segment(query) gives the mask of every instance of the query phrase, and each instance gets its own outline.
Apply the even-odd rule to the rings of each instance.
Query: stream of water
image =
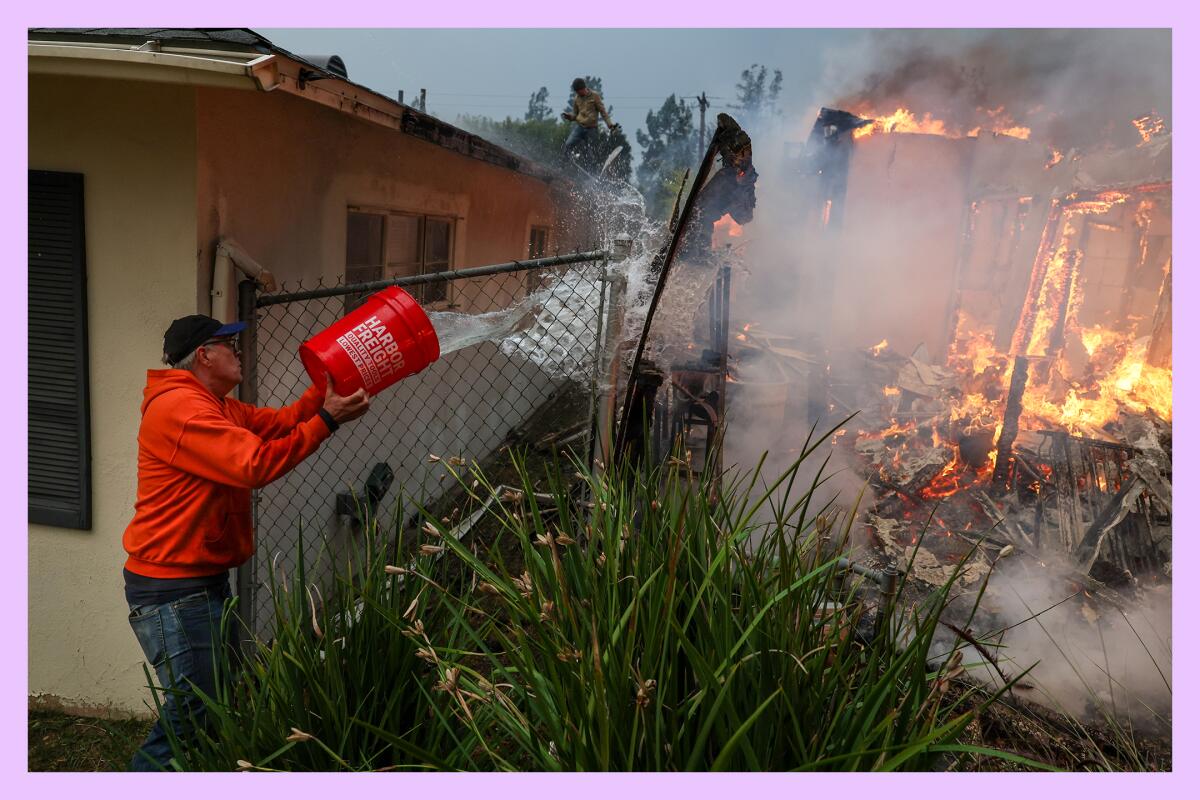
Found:
[[[506,355],[519,355],[554,377],[585,381],[591,379],[598,335],[604,321],[598,319],[602,293],[607,285],[597,264],[580,264],[564,272],[547,275],[544,286],[505,309],[472,314],[440,311],[427,312],[439,339],[442,356],[486,342],[495,343]],[[585,199],[597,209],[603,230],[632,232],[631,237],[637,245],[634,256],[613,266],[625,274],[627,285],[622,312],[626,331],[640,331],[652,287],[646,283],[652,254],[651,243],[661,232],[661,227],[647,220],[641,196],[630,186],[610,184]]]

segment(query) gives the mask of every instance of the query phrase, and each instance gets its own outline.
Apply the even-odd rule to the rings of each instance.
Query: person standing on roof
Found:
[[[575,78],[570,86],[575,93],[571,112],[565,112],[561,115],[563,119],[573,123],[562,148],[563,155],[570,155],[581,144],[593,148],[599,137],[598,127],[599,119],[603,118],[610,131],[620,130],[620,125],[612,121],[599,94],[589,89],[583,78]]]
[[[226,396],[243,380],[237,335],[246,323],[225,324],[202,314],[175,319],[164,335],[163,362],[170,368],[148,371],[138,436],[138,474],[135,513],[122,538],[128,557],[123,570],[131,626],[165,693],[159,718],[130,766],[136,772],[165,768],[171,756],[168,727],[179,740],[189,741],[205,710],[193,687],[213,697],[231,643],[219,641],[223,605],[230,597],[229,570],[246,562],[255,549],[250,492],[279,478],[310,456],[341,425],[367,412],[370,403],[364,389],[346,397],[336,394],[329,379],[313,385],[294,404],[282,409],[261,408]]]

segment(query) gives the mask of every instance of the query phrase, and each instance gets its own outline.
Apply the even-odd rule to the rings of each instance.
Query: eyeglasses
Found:
[[[240,358],[241,352],[240,344],[236,339],[226,338],[207,341],[200,346],[206,347],[214,345],[225,345],[229,347],[235,356]]]

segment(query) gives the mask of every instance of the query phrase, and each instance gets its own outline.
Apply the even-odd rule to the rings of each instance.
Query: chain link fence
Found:
[[[367,294],[389,285],[402,286],[430,309],[485,319],[507,313],[516,323],[510,333],[444,354],[427,369],[375,395],[367,415],[339,429],[318,451],[281,479],[254,493],[257,552],[237,573],[244,619],[249,631],[261,634],[271,621],[270,576],[297,576],[302,552],[306,582],[324,585],[362,549],[361,510],[367,502],[384,530],[412,524],[413,500],[427,506],[453,487],[444,465],[429,456],[484,462],[506,444],[519,444],[538,418],[553,418],[558,428],[573,427],[588,436],[596,396],[596,350],[605,337],[606,253],[596,251],[387,281],[272,294],[256,294],[253,282],[242,283],[239,316],[250,324],[245,334],[243,398],[260,406],[279,407],[295,402],[311,383],[297,355],[300,344],[338,320]]]

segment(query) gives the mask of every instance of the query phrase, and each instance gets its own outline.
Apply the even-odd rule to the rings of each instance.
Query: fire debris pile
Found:
[[[951,360],[952,367],[938,367],[883,347],[862,352],[860,392],[878,391],[877,399],[836,436],[841,447],[850,448],[876,499],[868,519],[878,544],[891,557],[907,561],[927,525],[916,574],[935,584],[976,541],[993,552],[1009,544],[1038,559],[1054,557],[1074,571],[1112,585],[1161,580],[1170,573],[1170,434],[1168,421],[1149,409],[1138,415],[1122,411],[1085,435],[1073,434],[1071,425],[1046,414],[1048,406],[1022,406],[1023,397],[1051,391],[1047,358],[993,356],[979,372],[972,361]],[[1098,380],[1083,393],[1102,398],[1103,384]],[[935,566],[925,553],[939,558]]]
[[[982,543],[963,581],[979,576],[984,556],[1010,544],[1037,564],[1053,559],[1085,580],[1130,587],[1166,582],[1171,569],[1171,137],[1160,117],[1150,115],[1132,121],[1142,140],[1136,147],[1066,153],[1029,141],[1030,131],[996,113],[994,132],[964,131],[900,110],[885,118],[822,108],[797,167],[794,199],[806,234],[797,283],[821,296],[807,322],[780,335],[749,324],[731,342],[734,377],[752,376],[755,418],[772,420],[773,430],[792,430],[860,411],[833,440],[874,491],[867,525],[886,560],[906,560],[916,552],[915,576],[937,584],[974,545]]]

